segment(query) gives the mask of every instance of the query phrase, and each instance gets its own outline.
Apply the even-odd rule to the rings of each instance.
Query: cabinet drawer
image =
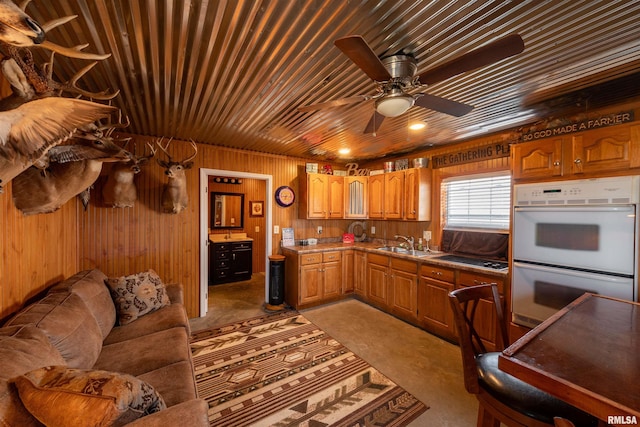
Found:
[[[418,263],[415,261],[408,260],[397,258],[392,257],[390,262],[393,269],[403,271],[408,273],[417,274],[418,269],[417,268]]]
[[[455,270],[435,265],[426,265],[422,265],[421,270],[421,275],[424,277],[431,278],[447,282],[454,283],[455,279]]]
[[[308,254],[300,255],[300,264],[303,265],[321,263],[323,258],[323,254],[321,253],[310,253],[312,254]]]
[[[251,249],[252,247],[252,242],[239,242],[237,243],[233,243],[231,249],[234,250]]]
[[[485,275],[463,271],[461,271],[459,275],[459,284],[462,286],[475,286],[485,284],[490,284],[495,283],[497,286],[500,294],[504,294],[504,278],[489,275]]]
[[[228,243],[215,243],[214,245],[214,249],[216,252],[221,251],[227,251],[231,249],[231,245]]]
[[[218,260],[229,259],[230,257],[230,252],[228,251],[215,251],[214,254],[214,259]]]
[[[219,269],[222,268],[228,268],[229,266],[229,260],[227,259],[219,259],[215,261],[215,268]]]
[[[340,261],[341,259],[341,255],[340,251],[331,251],[329,252],[324,252],[322,258],[323,262],[333,262]]]
[[[387,266],[389,262],[389,257],[385,255],[381,255],[372,253],[369,253],[367,259],[368,263],[378,264],[379,265]]]

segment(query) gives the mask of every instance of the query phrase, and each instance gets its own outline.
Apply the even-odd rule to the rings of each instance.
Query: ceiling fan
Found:
[[[363,133],[372,133],[377,131],[385,117],[395,117],[404,113],[414,105],[459,117],[473,110],[472,106],[425,93],[410,94],[408,91],[434,84],[459,74],[485,66],[522,52],[524,48],[524,42],[518,34],[512,34],[492,42],[416,76],[417,62],[413,56],[402,54],[393,55],[380,59],[362,37],[357,35],[349,36],[335,40],[334,44],[374,81],[377,93],[373,95],[360,95],[304,106],[297,109],[302,112],[308,112],[371,100],[375,100],[375,111]]]

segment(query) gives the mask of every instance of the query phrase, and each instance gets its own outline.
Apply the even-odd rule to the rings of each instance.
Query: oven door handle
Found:
[[[607,281],[613,283],[625,283],[629,281],[632,276],[623,276],[605,272],[593,272],[578,270],[560,266],[549,266],[537,264],[532,264],[525,261],[514,260],[513,265],[513,269],[520,268],[543,272],[558,274],[563,274],[576,277],[585,278],[592,278],[596,277],[602,281]]]
[[[516,206],[514,209],[515,212],[634,212],[635,210],[633,205],[621,205],[617,206],[555,206],[533,207],[520,207]]]

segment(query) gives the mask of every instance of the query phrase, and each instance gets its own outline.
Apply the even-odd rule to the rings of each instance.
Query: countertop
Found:
[[[437,265],[450,268],[461,270],[506,277],[508,274],[508,268],[500,269],[495,269],[487,267],[477,266],[442,260],[438,259],[449,253],[439,252],[433,255],[421,256],[416,256],[408,254],[390,252],[377,249],[386,245],[382,242],[358,242],[347,244],[340,242],[331,242],[329,243],[321,243],[314,245],[301,246],[301,245],[282,247],[282,253],[301,254],[305,254],[337,250],[346,250],[353,249],[373,253],[411,260],[423,264]],[[398,246],[396,245],[387,245],[390,246]]]

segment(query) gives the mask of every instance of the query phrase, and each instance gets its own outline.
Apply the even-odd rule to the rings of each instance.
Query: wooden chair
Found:
[[[597,419],[558,399],[498,369],[497,365],[499,352],[488,352],[480,336],[474,327],[474,322],[481,300],[493,302],[495,309],[496,328],[498,332],[498,344],[504,348],[508,345],[507,330],[497,286],[488,284],[461,288],[448,293],[458,333],[463,363],[464,382],[466,390],[477,397],[479,403],[477,427],[499,427],[501,423],[511,427],[546,427],[554,425],[554,415],[571,420],[581,427],[598,425]]]
[[[557,427],[575,427],[575,425],[570,421],[569,420],[558,417],[554,417],[554,426]]]

